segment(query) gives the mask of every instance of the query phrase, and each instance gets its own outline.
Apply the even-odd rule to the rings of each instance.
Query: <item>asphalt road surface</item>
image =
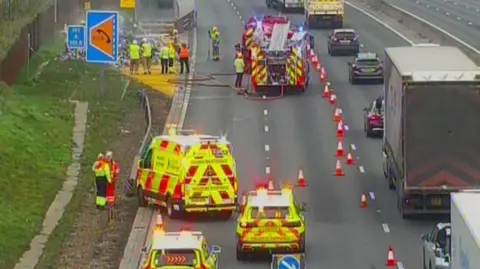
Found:
[[[346,177],[334,177],[336,144],[335,127],[332,121],[332,107],[321,98],[322,88],[317,73],[312,70],[311,76],[313,81],[308,92],[304,95],[269,101],[252,101],[236,95],[230,88],[194,87],[184,128],[192,128],[208,134],[227,134],[235,148],[242,191],[254,188],[254,181],[266,177],[266,170],[270,170],[272,177],[278,182],[296,180],[299,167],[303,169],[309,186],[297,193],[299,200],[307,202],[311,210],[307,214],[307,262],[309,267],[334,269],[355,268],[360,269],[385,268],[388,245],[394,247],[396,256],[406,268],[419,268],[421,264],[421,248],[420,235],[428,230],[433,223],[422,221],[404,221],[399,217],[393,192],[389,191],[381,170],[381,141],[377,139],[367,139],[363,132],[362,109],[382,92],[382,85],[367,85],[353,86],[348,83],[347,57],[331,57],[327,55],[327,31],[314,31],[316,49],[320,59],[326,66],[330,80],[337,93],[349,128],[344,146],[355,144],[357,163],[364,167],[365,173],[361,174],[357,166],[346,167]],[[198,5],[198,46],[196,71],[203,74],[233,71],[233,45],[239,42],[243,28],[242,19],[252,15],[277,14],[272,10],[267,10],[262,1],[250,0],[219,0],[212,4]],[[184,221],[167,221],[167,230],[173,230],[184,227],[203,231],[211,244],[219,244],[222,248],[220,266],[231,268],[267,268],[265,263],[239,263],[235,257],[235,218],[226,222],[197,221],[193,223]],[[364,50],[382,53],[385,46],[408,45],[405,41],[361,13],[346,6],[347,26],[358,30]],[[207,60],[208,43],[207,30],[215,25],[219,28],[222,40],[221,49],[222,61],[214,63]],[[376,198],[369,201],[369,208],[360,208],[360,197],[363,192]],[[303,15],[289,15],[294,22],[302,22]],[[221,77],[224,82],[233,83],[233,78]]]
[[[412,13],[432,23],[463,40],[474,47],[480,48],[480,2],[477,0],[396,0],[384,0],[389,3],[395,5]]]

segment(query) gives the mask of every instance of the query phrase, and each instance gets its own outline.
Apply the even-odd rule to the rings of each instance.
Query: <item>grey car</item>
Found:
[[[359,37],[355,30],[351,29],[335,29],[330,36],[328,43],[328,51],[329,55],[333,56],[338,55],[354,55],[358,53],[360,49]]]
[[[422,250],[423,248],[423,269],[448,269],[450,265],[451,241],[451,227],[450,223],[437,223],[431,231],[427,234],[421,236],[423,243]]]
[[[354,56],[353,61],[348,63],[349,67],[349,80],[351,84],[356,84],[357,82],[364,81],[372,82],[383,83],[384,79],[384,73],[382,63],[377,54],[369,52],[361,52]]]

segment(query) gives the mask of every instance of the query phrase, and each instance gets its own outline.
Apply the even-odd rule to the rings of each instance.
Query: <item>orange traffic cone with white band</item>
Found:
[[[320,79],[323,83],[326,79],[326,77],[324,72],[320,72]]]
[[[299,169],[298,176],[297,186],[300,187],[306,187],[307,185],[306,178],[305,180],[304,174],[302,169]]]
[[[368,206],[368,204],[367,199],[365,194],[364,192],[361,196],[361,202],[360,206],[363,208],[367,208]]]
[[[343,146],[341,141],[338,141],[336,153],[337,158],[338,157],[343,157],[344,155],[344,151]]]
[[[316,55],[315,54],[312,58],[312,62],[314,65],[318,64],[318,59]]]
[[[331,94],[330,97],[330,101],[329,99],[330,104],[335,105],[336,103],[337,96],[335,94]]]
[[[333,121],[336,122],[340,122],[342,119],[341,113],[341,109],[337,107],[336,109],[335,107]]]
[[[330,82],[327,82],[325,85],[323,93],[323,98],[328,99],[330,99],[331,93],[330,88],[330,84],[331,86]]]
[[[386,265],[388,267],[396,267],[397,265],[397,261],[395,260],[393,248],[390,246],[389,246],[387,258]]]
[[[347,155],[346,164],[349,165],[354,165],[355,162],[351,153],[348,153]]]
[[[345,174],[341,166],[341,164],[340,160],[337,160],[336,162],[336,166],[334,174],[334,176],[344,176]]]
[[[338,122],[337,127],[337,138],[343,138],[344,136],[344,130],[343,121],[339,121],[341,122]]]
[[[322,67],[321,63],[317,63],[315,67],[317,72],[320,72]]]

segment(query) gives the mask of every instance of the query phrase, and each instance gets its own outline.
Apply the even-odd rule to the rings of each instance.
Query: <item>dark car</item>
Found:
[[[365,112],[364,117],[364,131],[367,137],[382,136],[384,128],[384,98],[380,98],[373,101],[370,106],[364,109]]]
[[[381,83],[383,83],[384,76],[383,71],[382,63],[377,54],[368,52],[361,52],[354,57],[353,62],[348,62],[349,68],[349,80],[352,85],[360,81],[375,81]]]
[[[359,37],[356,32],[352,29],[335,29],[331,35],[328,41],[328,52],[331,56],[343,54],[341,55],[354,55],[358,53],[360,49]]]

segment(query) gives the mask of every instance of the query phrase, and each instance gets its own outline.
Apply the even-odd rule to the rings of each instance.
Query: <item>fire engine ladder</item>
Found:
[[[266,57],[266,64],[268,71],[269,81],[273,84],[285,84],[285,77],[284,79],[285,72],[278,72],[279,65],[286,65],[286,59],[287,51],[286,47],[288,39],[288,35],[290,30],[290,22],[289,22],[285,24],[275,24],[272,33],[271,38]],[[275,65],[276,70],[271,69]]]

